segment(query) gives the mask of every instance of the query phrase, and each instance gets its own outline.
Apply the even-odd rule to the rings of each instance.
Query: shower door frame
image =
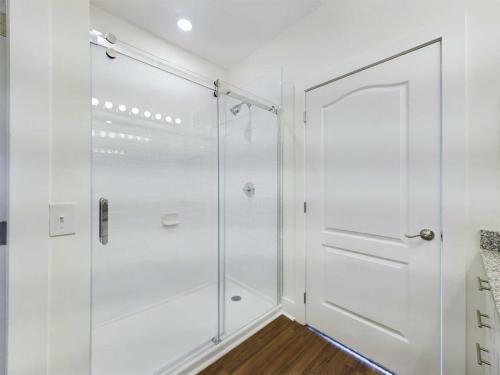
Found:
[[[275,306],[263,315],[241,327],[236,331],[226,336],[221,323],[225,316],[221,311],[224,305],[224,297],[221,292],[225,275],[225,253],[221,249],[220,237],[222,232],[220,224],[221,217],[220,148],[220,128],[219,95],[235,96],[233,91],[219,93],[219,85],[223,82],[228,86],[233,87],[220,79],[213,81],[209,78],[198,74],[157,56],[117,39],[113,34],[106,34],[96,30],[91,30],[89,42],[94,45],[104,47],[109,58],[117,58],[116,53],[125,56],[142,63],[209,89],[217,99],[217,147],[219,171],[218,178],[219,183],[218,206],[219,213],[218,218],[219,225],[218,230],[219,239],[218,244],[218,329],[217,334],[212,340],[214,345],[205,344],[187,353],[181,358],[164,369],[167,373],[195,369],[201,370],[219,352],[224,353],[258,331],[262,327],[280,315],[282,307],[283,273],[282,239],[283,233],[282,175],[283,171],[282,164],[282,128],[280,112],[280,105],[272,105],[265,100],[238,88],[234,88],[238,93],[236,97],[240,100],[246,99],[264,110],[270,110],[276,115],[277,137],[276,151],[277,155],[277,271],[277,302]]]
[[[218,99],[217,107],[218,127],[218,138],[219,144],[218,151],[220,156],[220,99],[221,95],[225,95],[248,104],[254,105],[263,110],[276,114],[277,138],[277,143],[276,147],[277,157],[277,243],[277,303],[272,310],[281,309],[282,299],[283,272],[282,265],[283,258],[282,255],[283,216],[282,187],[282,154],[283,150],[282,145],[282,131],[280,111],[280,105],[274,105],[266,100],[236,87],[222,80],[218,79],[214,82],[215,89],[214,94]],[[221,283],[224,282],[225,271],[225,247],[220,239],[226,224],[219,226],[219,248],[220,260],[219,267],[224,271],[220,273]],[[222,158],[219,157],[219,213],[224,210],[223,201],[222,197],[224,193],[220,183],[222,174],[220,166]],[[224,330],[220,329],[218,333],[217,344],[224,338],[230,337],[232,334],[225,336]],[[225,312],[219,316],[219,323],[221,328],[225,317]],[[224,295],[219,295],[220,306],[225,306],[224,301]],[[242,331],[246,327],[252,324],[255,321],[251,321],[237,331]],[[221,219],[219,215],[219,224]]]

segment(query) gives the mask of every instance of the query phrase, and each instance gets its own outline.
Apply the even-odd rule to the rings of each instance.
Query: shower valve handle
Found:
[[[247,196],[248,197],[252,197],[255,193],[255,187],[253,183],[249,182],[244,185],[243,189],[242,189]]]

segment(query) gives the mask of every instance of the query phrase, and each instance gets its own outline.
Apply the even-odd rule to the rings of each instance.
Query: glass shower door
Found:
[[[213,92],[207,88],[120,54],[114,59],[107,58],[104,47],[92,45],[92,179],[93,242],[92,247],[92,375],[153,374],[171,366],[188,354],[205,345],[211,345],[211,339],[218,336],[218,150],[217,107]]]
[[[279,136],[278,117],[273,107],[239,93],[234,87],[226,90],[222,89],[219,102],[220,130],[221,228],[221,253],[223,257],[224,278],[222,287],[223,303],[223,336],[230,335],[271,311],[279,302],[279,235],[280,231],[279,208]]]

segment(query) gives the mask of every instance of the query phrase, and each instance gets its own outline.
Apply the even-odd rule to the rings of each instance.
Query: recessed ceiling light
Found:
[[[178,27],[183,31],[191,31],[192,29],[192,24],[189,20],[184,18],[180,18],[177,23]]]

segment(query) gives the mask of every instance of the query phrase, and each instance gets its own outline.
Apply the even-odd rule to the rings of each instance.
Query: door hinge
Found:
[[[443,241],[443,232],[441,232],[440,237],[442,243]]]
[[[303,206],[303,212],[306,213],[307,211],[307,202],[304,201]]]
[[[2,13],[4,12],[0,13],[0,36],[6,37],[7,35],[7,28],[6,13]]]
[[[1,221],[0,224],[0,245],[7,245],[7,221]]]
[[[306,298],[307,294],[308,293],[304,292],[303,297],[304,304],[306,304],[307,296]]]
[[[303,122],[306,123],[307,123],[307,111],[304,111],[303,114]]]

